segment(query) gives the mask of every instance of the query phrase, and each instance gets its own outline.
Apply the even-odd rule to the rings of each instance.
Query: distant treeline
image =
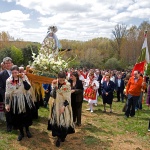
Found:
[[[100,37],[102,38],[97,38],[87,41],[82,41],[64,40],[60,40],[63,49],[71,49],[71,51],[67,51],[63,57],[66,59],[70,57],[74,58],[77,54],[77,58],[70,64],[70,67],[78,67],[76,68],[85,67],[91,68],[110,69],[119,69],[132,68],[132,67],[136,62],[138,57],[139,57],[144,39],[144,31],[147,30],[148,32],[148,46],[150,50],[150,23],[145,21],[138,26],[133,26],[129,28],[127,28],[127,26],[123,24],[119,24],[115,26],[112,32],[113,36],[113,38],[112,39],[106,38]],[[2,61],[2,57],[9,56],[13,58],[15,64],[20,65],[27,65],[31,60],[32,62],[32,51],[37,54],[40,47],[40,43],[24,42],[24,41],[20,39],[16,40],[7,33],[3,32],[1,33],[0,34],[0,61]]]

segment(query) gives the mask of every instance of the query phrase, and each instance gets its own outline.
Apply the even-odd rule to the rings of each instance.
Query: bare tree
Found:
[[[139,56],[138,44],[137,40],[139,35],[139,31],[137,27],[138,26],[133,25],[135,26],[130,27],[130,29],[128,29],[127,40],[126,47],[128,48],[125,50],[129,51],[129,54],[131,54],[127,57],[130,57],[131,61],[131,63],[135,64],[137,60],[138,54]]]
[[[117,24],[112,32],[114,37],[114,42],[112,42],[113,44],[113,46],[116,52],[117,52],[118,58],[118,59],[122,58],[120,57],[121,51],[121,46],[124,38],[126,37],[127,33],[127,26],[123,24]]]

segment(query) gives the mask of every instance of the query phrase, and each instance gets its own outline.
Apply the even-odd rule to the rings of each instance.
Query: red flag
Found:
[[[136,72],[136,70],[142,73],[143,74],[144,73],[146,61],[141,61],[143,62],[137,63],[135,64],[133,68],[131,76],[132,74],[132,77],[135,70]]]

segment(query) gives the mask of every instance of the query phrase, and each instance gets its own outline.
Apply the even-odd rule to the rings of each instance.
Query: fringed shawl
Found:
[[[71,98],[71,88],[70,83],[66,80],[65,82],[60,89],[57,88],[58,84],[58,82],[56,85],[52,85],[53,87],[55,86],[57,90],[56,91],[56,99],[50,98],[49,103],[50,105],[50,113],[49,118],[52,124],[57,123],[58,127],[59,126],[69,127],[70,126],[74,128],[74,125],[72,115]],[[63,105],[64,107],[64,103],[66,99],[67,100],[69,104],[69,105],[66,106],[63,114],[60,114],[59,110]],[[51,112],[52,111],[51,106],[53,105],[54,107],[53,112]]]
[[[23,81],[20,77],[19,80],[20,81],[16,84],[13,83],[13,77],[11,76],[6,80],[6,84],[5,101],[5,105],[10,105],[12,102],[13,106],[12,104],[13,109],[12,107],[14,114],[16,110],[16,102],[17,104],[17,109],[18,113],[26,112],[25,103],[25,98],[27,102],[27,103],[30,109],[31,107],[32,109],[32,104],[33,104],[35,100],[35,95],[34,97],[32,86],[29,90],[25,90],[24,86]],[[28,76],[24,76],[26,82],[30,85],[30,83],[27,77]]]

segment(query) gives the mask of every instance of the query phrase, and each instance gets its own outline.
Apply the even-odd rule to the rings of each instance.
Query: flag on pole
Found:
[[[137,63],[144,61],[147,61],[145,62],[149,63],[149,54],[147,40],[147,31],[145,31],[144,36],[145,39],[144,40],[143,47],[142,45],[141,55],[139,57],[137,61]]]
[[[147,31],[145,31],[144,34],[144,42],[142,47],[141,54],[138,59],[136,65],[135,63],[134,67],[132,71],[132,74],[130,75],[133,75],[133,72],[136,70],[140,71],[143,75],[144,73],[144,72],[146,69],[146,67],[149,62],[149,54],[147,42]]]
[[[143,74],[145,70],[146,61],[141,61],[143,62],[137,63],[135,64],[133,69],[132,70],[132,74],[131,74],[133,77],[134,71],[138,71]]]

